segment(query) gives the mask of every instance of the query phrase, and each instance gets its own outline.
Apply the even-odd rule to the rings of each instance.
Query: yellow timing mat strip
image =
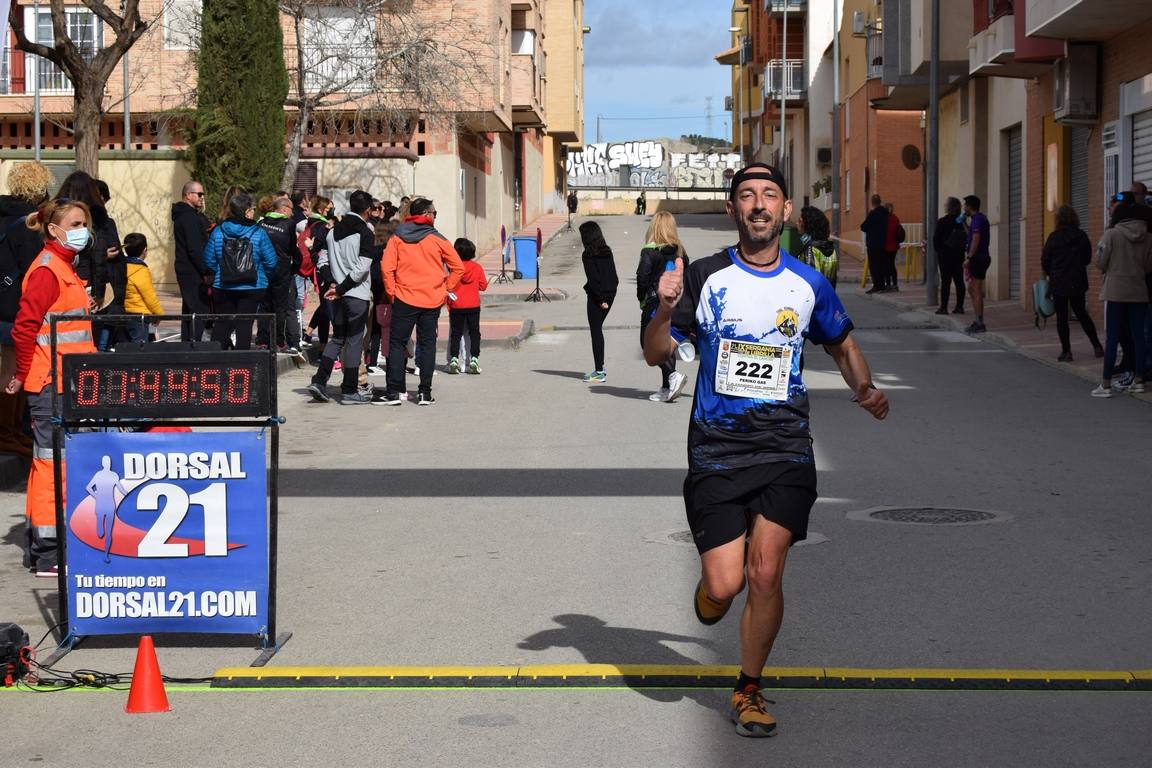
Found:
[[[516,666],[366,666],[334,667],[320,666],[223,668],[214,673],[212,688],[379,688],[398,687],[460,688],[483,687],[524,688],[603,687],[662,688],[721,688],[730,686],[740,671],[736,666],[571,664]],[[845,668],[804,667],[800,668],[769,667],[762,672],[765,685],[772,688],[849,689],[1062,690],[1152,691],[1152,670],[1021,669]]]

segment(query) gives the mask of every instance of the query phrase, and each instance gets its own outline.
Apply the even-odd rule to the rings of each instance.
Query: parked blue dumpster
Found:
[[[512,238],[515,257],[515,269],[526,279],[535,279],[537,275],[537,244],[535,235],[519,235]]]

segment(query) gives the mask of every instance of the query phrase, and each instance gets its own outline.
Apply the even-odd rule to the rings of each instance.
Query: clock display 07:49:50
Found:
[[[75,404],[81,407],[117,405],[246,405],[252,402],[252,370],[247,367],[194,367],[167,366],[161,367],[98,368],[78,371],[75,385]]]

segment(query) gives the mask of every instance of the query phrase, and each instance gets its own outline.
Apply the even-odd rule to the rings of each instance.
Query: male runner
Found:
[[[781,624],[783,612],[782,576],[789,547],[806,536],[809,513],[816,499],[816,477],[808,418],[808,399],[799,361],[806,340],[826,346],[860,406],[881,420],[890,410],[885,395],[873,385],[868,365],[849,333],[854,328],[834,290],[822,275],[785,252],[778,237],[792,210],[784,178],[774,167],[754,162],[734,175],[726,208],[738,227],[739,245],[692,263],[686,271],[679,262],[661,277],[658,287],[660,303],[645,335],[645,359],[652,367],[671,357],[677,339],[695,333],[700,360],[688,440],[689,472],[683,485],[686,510],[703,566],[694,599],[697,618],[706,625],[720,621],[747,582],[749,589],[741,620],[741,672],[732,699],[731,717],[740,736],[770,736],[777,723],[764,707],[759,678]]]
[[[86,487],[86,491],[94,499],[98,528],[97,535],[104,541],[105,555],[104,563],[110,563],[110,551],[113,541],[113,532],[120,500],[115,497],[118,490],[121,499],[128,494],[118,474],[111,469],[111,458],[105,454],[102,458],[102,469],[97,471]]]

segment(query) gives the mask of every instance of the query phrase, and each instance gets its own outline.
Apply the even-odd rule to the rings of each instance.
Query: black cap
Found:
[[[733,199],[740,184],[744,181],[753,179],[770,181],[778,185],[784,197],[788,199],[788,191],[787,184],[783,175],[779,170],[768,164],[761,162],[754,162],[737,171],[732,179],[729,194],[729,199]]]

